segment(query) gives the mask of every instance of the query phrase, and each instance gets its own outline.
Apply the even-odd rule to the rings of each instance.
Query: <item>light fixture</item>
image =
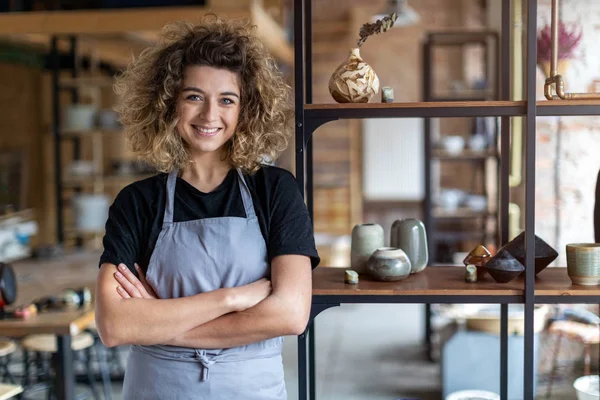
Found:
[[[420,18],[419,14],[411,7],[408,4],[407,0],[389,0],[386,12],[385,14],[380,14],[373,16],[372,21],[373,22],[383,18],[391,13],[396,12],[398,18],[394,24],[394,27],[410,26],[419,22]]]

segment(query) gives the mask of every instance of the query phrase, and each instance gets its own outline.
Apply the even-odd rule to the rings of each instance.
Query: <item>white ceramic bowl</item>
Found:
[[[465,139],[461,136],[453,135],[451,136],[447,136],[442,139],[442,145],[444,150],[450,154],[455,155],[459,154],[463,151],[465,144]]]
[[[596,400],[600,399],[600,389],[599,380],[597,375],[591,375],[589,376],[583,376],[579,378],[574,382],[573,386],[576,391],[577,395],[577,400]]]
[[[448,395],[445,400],[500,400],[500,396],[497,394],[492,392],[479,390],[464,390],[462,391],[455,392]]]
[[[469,195],[466,199],[465,204],[471,211],[476,212],[482,212],[486,210],[487,206],[487,200],[485,196],[479,195]]]

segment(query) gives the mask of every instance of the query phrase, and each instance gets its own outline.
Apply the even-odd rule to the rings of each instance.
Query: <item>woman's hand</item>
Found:
[[[247,285],[231,288],[230,298],[236,311],[242,311],[252,307],[259,303],[269,296],[272,290],[271,281],[264,278]]]
[[[122,264],[118,266],[118,270],[114,275],[115,279],[121,285],[117,287],[117,291],[123,299],[136,298],[157,299],[158,297],[146,280],[143,272],[137,263],[134,264],[139,276],[139,280],[129,269],[126,265]]]

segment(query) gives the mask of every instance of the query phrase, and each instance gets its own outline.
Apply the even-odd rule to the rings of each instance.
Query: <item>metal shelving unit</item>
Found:
[[[312,84],[311,15],[311,0],[296,0],[294,4],[295,70],[295,121],[296,179],[300,189],[305,195],[311,216],[313,204],[311,136],[317,127],[329,121],[345,118],[416,118],[501,116],[500,149],[500,207],[499,211],[500,245],[508,241],[508,192],[510,128],[508,119],[513,116],[526,116],[525,163],[525,210],[526,276],[508,291],[507,284],[477,283],[462,291],[451,287],[457,284],[450,275],[452,267],[431,267],[450,277],[436,285],[409,285],[372,282],[357,288],[343,284],[343,279],[332,275],[325,269],[316,269],[313,275],[313,289],[311,317],[306,331],[298,337],[299,400],[316,399],[315,342],[315,317],[324,310],[346,303],[480,303],[500,304],[501,335],[500,340],[500,394],[502,400],[507,400],[508,378],[508,304],[524,304],[525,316],[524,351],[524,384],[523,399],[530,400],[534,398],[534,304],[539,303],[600,303],[600,287],[591,288],[572,286],[564,271],[550,284],[540,283],[537,289],[534,278],[535,171],[536,116],[552,115],[600,115],[600,101],[553,101],[536,103],[536,42],[537,0],[526,0],[527,54],[527,81],[525,101],[509,101],[510,75],[510,51],[508,39],[510,32],[510,0],[502,0],[501,76],[500,101],[478,101],[376,104],[334,104],[320,105],[312,104],[311,88]]]

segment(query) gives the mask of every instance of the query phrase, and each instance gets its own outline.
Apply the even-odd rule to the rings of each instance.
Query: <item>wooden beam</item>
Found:
[[[155,8],[104,10],[67,11],[0,13],[0,34],[23,34],[34,33],[57,34],[78,34],[119,33],[131,31],[143,31],[160,30],[168,23],[178,20],[197,21],[212,11],[205,7],[157,7]],[[232,18],[248,18],[250,13],[239,8],[224,10],[226,14],[216,9],[212,12]]]
[[[257,36],[269,50],[274,58],[278,60],[281,63],[288,65],[293,65],[294,55],[293,48],[286,38],[286,34],[282,27],[275,22],[266,12],[261,6],[254,2],[251,6],[251,19],[253,24],[257,26]]]

